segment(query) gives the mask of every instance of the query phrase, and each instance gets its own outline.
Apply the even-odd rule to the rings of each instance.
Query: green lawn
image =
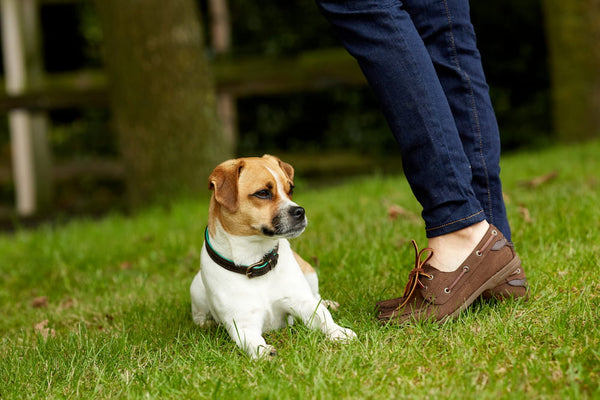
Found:
[[[241,354],[222,328],[200,330],[190,320],[188,287],[197,269],[207,211],[207,198],[179,203],[169,209],[153,208],[130,219],[117,215],[98,220],[79,220],[60,227],[47,227],[0,236],[0,398],[100,398],[331,399],[454,398],[458,399],[537,398],[600,398],[600,279],[597,274],[600,251],[600,141],[587,144],[508,156],[503,161],[504,188],[516,246],[527,272],[532,291],[530,302],[477,303],[455,320],[442,325],[381,326],[375,321],[373,307],[376,301],[401,294],[414,258],[410,238],[426,245],[417,205],[403,177],[368,176],[329,189],[313,189],[298,176],[295,199],[306,208],[310,223],[304,235],[292,242],[298,252],[318,266],[323,297],[337,300],[342,306],[333,318],[358,333],[358,340],[348,344],[328,343],[322,334],[297,326],[267,334],[267,339],[280,353],[273,361],[254,361]],[[392,220],[387,216],[390,205],[399,205],[409,214]],[[557,175],[534,181],[557,170]]]

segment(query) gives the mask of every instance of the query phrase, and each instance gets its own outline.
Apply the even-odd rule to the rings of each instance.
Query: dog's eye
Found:
[[[264,189],[258,191],[251,195],[260,199],[264,199],[269,200],[272,198],[272,194],[270,190]]]
[[[294,194],[293,193],[295,187],[294,185],[290,185],[290,190],[289,188],[288,194],[290,197]]]

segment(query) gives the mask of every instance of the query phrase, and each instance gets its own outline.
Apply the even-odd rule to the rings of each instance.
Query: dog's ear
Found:
[[[284,171],[290,180],[293,180],[294,176],[294,168],[289,164],[279,159],[278,157],[267,154],[265,154],[261,157],[265,159],[270,159],[275,161],[279,164],[280,168]]]
[[[232,212],[236,211],[238,206],[238,182],[239,176],[244,164],[243,160],[231,160],[217,166],[209,177],[209,189],[214,191],[214,196],[216,201],[227,209]]]
[[[287,175],[290,180],[293,181],[294,175],[294,168],[289,164],[283,161],[279,160],[278,159],[279,165],[281,168]]]

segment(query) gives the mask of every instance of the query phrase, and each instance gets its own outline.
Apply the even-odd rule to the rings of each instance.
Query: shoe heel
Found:
[[[499,271],[488,281],[493,284],[485,290],[492,289],[500,284],[518,268],[521,266],[521,261],[518,255],[515,255],[514,258]]]

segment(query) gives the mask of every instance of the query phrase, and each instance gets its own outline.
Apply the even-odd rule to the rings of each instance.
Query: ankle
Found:
[[[429,247],[433,249],[433,254],[430,263],[433,267],[441,271],[448,272],[455,271],[466,258],[467,258],[484,236],[490,226],[486,220],[451,233],[429,239]]]

